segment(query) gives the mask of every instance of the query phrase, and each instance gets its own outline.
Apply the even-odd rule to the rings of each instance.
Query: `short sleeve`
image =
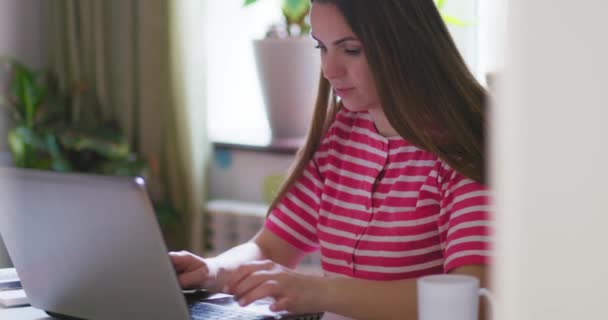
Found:
[[[445,272],[462,266],[476,264],[490,264],[492,239],[491,224],[492,215],[490,201],[490,190],[485,186],[462,175],[443,163],[440,168],[438,174],[438,180],[440,196],[440,215],[438,221],[441,242],[444,255],[444,268]]]
[[[266,219],[265,228],[269,230],[292,245],[306,252],[311,252],[319,248],[316,229],[322,188],[322,180],[315,160],[313,158],[309,163],[303,173],[296,181]]]
[[[311,159],[302,173],[271,212],[265,222],[265,228],[272,232],[297,248],[306,252],[311,252],[319,249],[319,241],[317,237],[317,224],[319,217],[320,206],[324,183],[324,173],[331,164],[328,162],[329,152],[333,145],[338,123],[334,121],[320,143]],[[343,110],[337,115],[339,119]]]

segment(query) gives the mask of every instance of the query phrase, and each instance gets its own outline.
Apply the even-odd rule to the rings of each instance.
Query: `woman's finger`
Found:
[[[270,261],[255,261],[239,266],[231,275],[227,282],[223,291],[226,292],[233,292],[233,288],[239,283],[249,276],[250,274],[259,270],[267,270],[273,267],[273,263]]]
[[[268,308],[273,312],[288,311],[291,303],[290,302],[290,298],[286,296],[284,297],[280,297]]]
[[[238,300],[241,297],[257,287],[268,281],[272,281],[272,275],[268,271],[264,270],[260,270],[252,273],[247,277],[243,279],[238,283],[231,287],[231,294],[235,295]]]
[[[189,269],[187,268],[194,262],[192,257],[188,252],[182,251],[180,252],[169,252],[169,255],[172,263],[176,272],[180,273]]]
[[[181,288],[186,289],[197,289],[202,288],[203,284],[207,278],[207,273],[202,269],[198,269],[196,270],[182,273],[178,275],[178,280]]]
[[[273,298],[279,294],[278,289],[278,284],[274,281],[267,281],[262,283],[246,293],[242,296],[238,298],[238,302],[240,306],[246,306],[255,301],[264,298],[269,297],[273,297]]]

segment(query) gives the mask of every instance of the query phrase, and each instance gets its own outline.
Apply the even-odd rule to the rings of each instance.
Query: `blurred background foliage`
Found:
[[[33,70],[13,59],[0,60],[5,86],[0,95],[0,104],[7,109],[11,116],[13,125],[8,134],[8,141],[13,163],[15,167],[64,172],[76,172],[106,175],[147,177],[149,173],[149,165],[145,159],[133,151],[115,119],[105,120],[98,116],[98,122],[80,121],[79,111],[72,107],[72,100],[87,90],[86,83],[75,83],[66,91],[62,92],[53,73],[47,70]],[[159,222],[164,226],[175,222],[177,214],[169,202],[155,202],[155,206]]]

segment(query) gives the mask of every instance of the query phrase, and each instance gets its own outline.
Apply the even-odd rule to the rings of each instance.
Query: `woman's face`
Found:
[[[332,4],[325,4],[313,2],[310,15],[312,31],[312,36],[317,42],[321,53],[322,69],[323,76],[330,82],[333,89],[346,108],[352,111],[366,111],[371,109],[380,108],[379,101],[374,83],[368,67],[367,60],[364,54],[362,44],[355,35],[336,6]]]

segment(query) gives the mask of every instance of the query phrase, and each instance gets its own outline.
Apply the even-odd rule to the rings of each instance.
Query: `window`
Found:
[[[471,26],[461,27],[463,26],[455,26],[448,24],[448,28],[458,48],[470,69],[476,74],[478,69],[478,40],[478,29],[476,23],[478,19],[477,0],[449,0],[445,2],[444,12],[449,15],[471,24]]]
[[[264,105],[260,91],[254,59],[252,40],[262,38],[268,26],[277,21],[281,21],[281,13],[278,9],[280,0],[264,0],[244,9],[241,0],[219,1],[206,1],[206,15],[207,67],[208,125],[210,139],[214,141],[223,141],[258,144],[262,144],[270,139],[270,132],[265,116]]]

